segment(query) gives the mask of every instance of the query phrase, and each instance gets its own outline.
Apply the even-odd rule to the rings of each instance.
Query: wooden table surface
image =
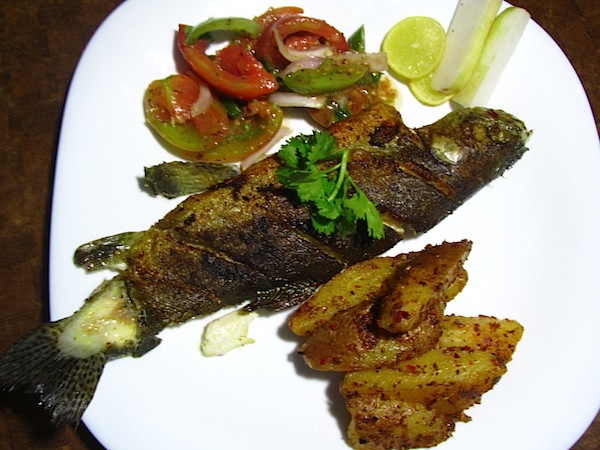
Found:
[[[102,20],[122,2],[118,0],[24,0],[13,2],[1,2],[0,11],[0,104],[3,111],[0,117],[0,187],[1,209],[0,244],[3,254],[0,260],[0,351],[4,350],[18,337],[40,324],[46,317],[47,295],[47,255],[48,225],[55,154],[63,104],[72,73],[84,47]],[[529,10],[532,16],[556,41],[570,59],[581,79],[589,97],[598,126],[600,118],[600,2],[596,0],[516,0],[515,4]],[[28,408],[0,396],[0,448],[9,450],[24,449],[103,449],[82,425],[76,432],[66,426],[54,431],[42,425],[42,419],[34,420]],[[586,433],[572,449],[577,450],[596,450],[600,448],[600,418],[597,417]]]

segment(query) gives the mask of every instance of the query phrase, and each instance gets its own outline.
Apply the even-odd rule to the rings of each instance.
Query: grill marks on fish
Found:
[[[402,238],[390,229],[383,240],[372,240],[362,233],[344,238],[338,235],[326,237],[317,234],[312,227],[309,210],[277,182],[275,173],[280,164],[276,156],[272,156],[254,165],[238,177],[222,184],[218,188],[188,198],[156,224],[155,228],[168,234],[178,241],[212,254],[216,261],[228,260],[237,263],[239,268],[247,274],[256,273],[255,282],[248,280],[249,291],[236,295],[232,293],[217,293],[227,297],[226,303],[239,303],[244,295],[252,301],[257,290],[272,291],[294,283],[301,284],[306,281],[319,284],[329,279],[349,264],[379,254],[395,245]],[[154,296],[142,302],[155,302],[158,297]],[[133,256],[131,267],[138,264]]]
[[[382,150],[380,154],[358,150],[352,153],[352,159],[349,165],[349,173],[369,198],[375,202],[398,222],[419,233],[430,229],[457,207],[457,204],[428,182],[406,171],[401,165],[403,159],[398,152],[389,153]]]
[[[278,183],[275,173],[280,164],[276,156],[271,156],[256,164],[240,175],[202,194],[188,197],[162,219],[129,249],[127,276],[132,297],[165,324],[180,323],[192,317],[213,312],[225,306],[249,300],[252,304],[249,309],[263,308],[276,309],[303,301],[313,291],[308,287],[323,283],[347,265],[379,254],[395,245],[402,238],[390,229],[383,240],[372,240],[364,233],[344,238],[338,235],[326,237],[317,234],[312,227],[309,210]],[[279,296],[281,305],[274,301]]]
[[[170,231],[152,227],[130,250],[128,268],[124,274],[127,280],[131,296],[152,315],[165,325],[183,322],[195,316],[211,313],[231,304],[238,303],[251,297],[257,289],[267,286],[266,277],[261,273],[241,263],[219,255],[198,245],[192,245],[174,237]]]
[[[348,265],[371,258],[391,248],[402,239],[402,234],[395,231],[396,224],[422,233],[434,226],[489,181],[514,164],[524,152],[527,132],[522,122],[506,113],[481,109],[457,111],[433,125],[413,130],[405,126],[395,108],[380,104],[363,113],[335,124],[329,129],[341,146],[351,148],[349,173],[395,228],[386,227],[385,239],[370,239],[363,227],[353,236],[322,236],[311,227],[310,210],[277,182],[276,171],[280,164],[276,155],[265,158],[237,176],[202,193],[188,197],[147,231],[124,233],[83,245],[75,253],[75,263],[89,271],[108,268],[119,272],[114,278],[102,284],[73,316],[44,326],[17,341],[0,359],[0,389],[7,391],[21,389],[39,396],[41,406],[48,410],[54,423],[78,423],[92,397],[106,360],[126,354],[140,356],[161,342],[157,335],[164,327],[217,311],[225,306],[247,302],[245,308],[276,310],[302,302],[321,284]],[[109,326],[110,333],[98,332]]]
[[[438,187],[434,179],[425,177],[411,169],[411,155],[418,155],[422,158],[432,158],[430,150],[421,140],[418,134],[403,123],[400,116],[396,110],[386,105],[381,104],[371,108],[376,111],[373,116],[377,121],[369,123],[369,127],[373,127],[377,122],[376,132],[369,135],[359,117],[350,118],[344,123],[331,127],[330,131],[339,142],[344,142],[353,147],[348,169],[351,176],[370,199],[375,202],[386,217],[392,217],[395,222],[418,233],[424,232],[430,229],[455,209],[459,204]],[[347,137],[347,128],[352,130],[356,143]],[[438,165],[448,166],[436,160]],[[380,136],[375,141],[374,136]],[[394,134],[390,135],[392,129]]]
[[[281,220],[282,216],[289,216],[296,213],[295,209],[279,195],[275,195],[272,188],[274,181],[270,180],[273,175],[268,163],[263,163],[252,173],[246,174],[232,183],[198,196],[191,197],[184,201],[181,206],[169,214],[156,225],[160,228],[174,230],[178,236],[188,241],[200,243],[218,254],[223,254],[264,274],[272,280],[287,280],[292,281],[310,278],[314,276],[312,267],[318,264],[325,277],[338,272],[343,266],[339,261],[319,249],[309,241],[305,239],[285,220]],[[191,213],[202,214],[202,220],[191,221],[187,219]],[[256,172],[263,173],[264,177],[258,176]]]
[[[371,200],[377,203],[382,211],[392,216],[395,220],[419,233],[429,230],[484,186],[515,164],[527,149],[525,145],[529,133],[522,122],[504,111],[477,108],[456,110],[433,124],[413,130],[407,127],[393,108],[382,104],[373,107],[378,111],[375,115],[386,130],[395,129],[397,134],[390,140],[388,132],[384,133],[386,139],[379,139],[376,146],[364,144],[366,140],[373,144],[372,137],[361,137],[365,130],[359,116],[329,128],[331,132],[340,142],[346,142],[354,147],[349,164],[349,173]],[[345,135],[349,127],[357,138],[357,143],[353,144]]]
[[[408,169],[429,182],[450,198],[459,203],[463,202],[484,186],[515,164],[527,149],[525,145],[528,133],[523,123],[503,111],[480,108],[460,109],[432,124],[415,130],[425,150],[418,151],[413,147],[408,148],[405,165]],[[440,164],[438,155],[443,152],[454,154],[455,162],[448,164]]]

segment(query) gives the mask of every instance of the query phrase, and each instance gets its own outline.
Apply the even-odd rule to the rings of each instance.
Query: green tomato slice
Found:
[[[305,68],[297,70],[283,77],[283,81],[288,88],[297,93],[308,95],[314,95],[338,91],[349,87],[355,84],[363,78],[368,70],[367,64],[358,64],[325,60],[318,68]]]
[[[168,143],[179,149],[192,152],[203,151],[215,147],[223,138],[227,128],[227,112],[218,99],[213,96],[211,103],[206,112],[196,118],[191,117],[191,105],[198,95],[198,88],[194,86],[193,80],[185,75],[174,75],[164,79],[153,81],[146,90],[143,98],[145,117],[150,127]]]
[[[257,104],[261,109],[260,113],[238,118],[230,122],[230,129],[228,134],[216,147],[200,153],[196,159],[208,162],[217,162],[221,163],[234,162],[238,162],[259,151],[268,144],[276,135],[282,126],[283,118],[283,112],[281,108],[274,104],[256,100]]]

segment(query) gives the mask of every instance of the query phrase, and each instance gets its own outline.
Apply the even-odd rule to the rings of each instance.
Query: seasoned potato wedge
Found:
[[[306,336],[320,325],[330,320],[336,313],[350,308],[364,301],[371,301],[383,295],[391,288],[398,268],[410,258],[406,253],[395,257],[378,257],[350,266],[335,276],[318,290],[311,298],[300,306],[289,320],[289,328],[296,334],[300,336]]]
[[[460,267],[457,272],[455,278],[448,287],[446,291],[447,302],[448,302],[455,298],[463,289],[466,285],[468,280],[468,274],[464,267]]]
[[[478,350],[466,350],[459,348],[432,349],[422,355],[392,367],[359,371],[346,374],[341,384],[341,391],[345,399],[365,395],[378,395],[384,398],[395,398],[420,403],[429,408],[451,415],[459,414],[465,409],[480,401],[482,395],[493,387],[506,371],[506,366],[493,354]]]
[[[427,246],[424,250],[394,258],[377,258],[369,264],[358,264],[349,268],[335,279],[324,285],[318,293],[301,306],[290,320],[290,326],[296,333],[308,337],[299,349],[309,366],[318,370],[349,371],[389,365],[421,354],[434,347],[441,334],[440,324],[447,299],[459,292],[467,278],[463,266],[471,248],[471,242],[465,240],[457,243],[444,243],[438,246]]]
[[[442,334],[437,346],[441,348],[446,347],[458,347],[482,350],[493,354],[505,363],[511,360],[516,347],[522,336],[524,330],[522,325],[517,321],[508,319],[498,319],[494,317],[487,316],[469,317],[450,315],[443,318],[442,325]]]
[[[470,317],[444,314],[446,303],[460,293],[466,284],[468,276],[463,266],[471,250],[471,241],[463,241],[427,247],[422,251],[391,258],[378,258],[348,268],[324,286],[290,318],[290,326],[295,333],[306,338],[298,350],[312,369],[345,372],[339,388],[351,417],[347,431],[348,441],[355,450],[403,450],[436,446],[448,438],[454,430],[456,422],[471,420],[464,410],[481,401],[483,394],[491,389],[504,374],[523,332],[523,328],[517,321],[486,316]]]
[[[464,274],[463,264],[469,255],[472,245],[470,241],[465,240],[458,242],[435,246],[429,246],[408,261],[399,271],[398,277],[392,289],[381,301],[378,317],[378,325],[391,333],[404,333],[418,326],[424,319],[432,303],[443,301],[445,303],[447,299],[446,292],[453,283],[457,277]],[[455,294],[455,288],[451,293]]]
[[[374,312],[377,306],[375,302],[362,302],[356,306],[338,313],[328,322],[320,326],[310,334],[299,348],[299,353],[303,354],[306,362],[312,369],[330,371],[350,371],[389,365],[408,359],[432,349],[436,344],[441,334],[441,321],[445,304],[439,302],[431,305],[425,319],[421,324],[409,332],[400,334],[391,334],[378,329],[374,321]]]
[[[448,302],[462,290],[467,281],[467,274],[462,265],[471,249],[471,242],[466,240],[455,243],[447,243],[437,246],[429,246],[419,252],[400,254],[395,257],[379,257],[350,266],[335,276],[318,290],[309,300],[302,304],[290,318],[289,325],[291,331],[300,336],[307,336],[320,325],[330,320],[336,313],[350,308],[364,301],[371,301],[384,297],[395,285],[396,295],[387,301],[388,305],[381,314],[381,326],[392,332],[403,332],[415,327],[424,317],[434,299],[428,298],[431,291],[437,289],[436,296],[441,297],[442,286]],[[401,275],[404,280],[399,287],[397,277]],[[403,301],[408,302],[403,310],[399,303]],[[426,280],[429,284],[423,285],[422,280]],[[402,290],[411,291],[403,295]],[[399,321],[395,321],[399,317],[404,317]]]
[[[358,397],[352,397],[347,400],[347,407],[351,415],[351,419],[348,429],[348,439],[352,448],[363,450],[381,450],[418,448],[431,447],[447,439],[456,427],[453,419],[438,411],[427,408],[423,405],[406,401],[396,398],[384,399],[377,395],[365,395]]]

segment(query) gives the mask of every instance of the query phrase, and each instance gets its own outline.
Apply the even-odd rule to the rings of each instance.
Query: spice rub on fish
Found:
[[[48,411],[54,424],[77,423],[91,400],[105,364],[109,359],[125,355],[141,356],[159,343],[158,333],[167,326],[181,323],[193,317],[214,312],[225,306],[247,302],[246,309],[277,310],[303,302],[316,288],[348,265],[371,258],[391,248],[401,240],[403,228],[424,233],[453,211],[473,194],[516,162],[526,150],[525,144],[529,134],[523,122],[504,112],[479,108],[456,111],[432,125],[413,130],[406,127],[394,107],[380,104],[363,113],[333,125],[329,130],[340,146],[351,148],[348,170],[354,180],[373,202],[389,225],[382,239],[370,238],[361,225],[353,235],[321,235],[312,228],[310,209],[277,181],[276,170],[283,165],[277,155],[267,157],[240,174],[202,193],[190,196],[147,231],[122,233],[82,245],[75,253],[75,263],[87,270],[111,269],[118,273],[114,278],[103,283],[74,315],[45,325],[20,339],[0,357],[0,387],[6,391],[22,390],[38,396],[40,405]]]
[[[335,124],[330,130],[342,146],[356,147],[352,154],[349,170],[353,178],[383,213],[401,225],[419,233],[429,230],[481,188],[500,175],[520,159],[526,149],[525,144],[529,134],[523,123],[504,111],[481,108],[461,109],[454,111],[433,124],[415,129],[409,129],[401,120],[395,120],[389,108],[379,104],[374,109],[378,112],[370,119],[375,132],[370,132],[365,124],[370,121],[361,121],[358,116],[337,128]]]

